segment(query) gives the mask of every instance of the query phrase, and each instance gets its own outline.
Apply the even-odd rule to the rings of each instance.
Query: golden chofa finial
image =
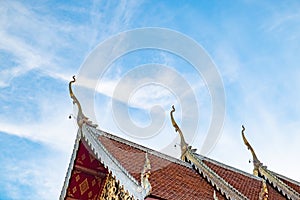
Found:
[[[75,74],[72,78],[74,79],[69,82],[69,89],[70,97],[72,98],[73,102],[73,104],[77,104],[78,109],[77,118],[77,123],[79,127],[82,127],[83,124],[86,123],[95,127],[96,127],[96,125],[92,125],[91,121],[89,121],[87,117],[83,114],[82,109],[80,103],[74,94],[72,90],[72,84],[75,83],[76,79],[75,78]]]
[[[242,137],[245,145],[247,146],[248,150],[250,150],[253,157],[253,167],[254,165],[253,174],[256,176],[258,176],[259,166],[263,165],[262,164],[258,159],[252,147],[249,143],[245,136],[244,132],[245,130],[245,128],[242,124]]]
[[[179,133],[181,140],[181,159],[184,160],[184,156],[187,150],[188,146],[188,145],[185,140],[183,134],[181,130],[174,119],[173,114],[175,112],[175,108],[173,104],[172,109],[170,113],[170,115],[173,127],[175,128],[175,131]]]

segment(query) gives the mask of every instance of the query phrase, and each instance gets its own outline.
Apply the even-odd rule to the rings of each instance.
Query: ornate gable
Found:
[[[69,185],[66,194],[66,199],[99,199],[107,178],[108,174],[108,170],[90,153],[82,142],[79,142],[79,145],[74,165],[71,174],[69,181]]]

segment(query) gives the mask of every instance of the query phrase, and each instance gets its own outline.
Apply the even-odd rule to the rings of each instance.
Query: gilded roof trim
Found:
[[[256,173],[261,176],[265,179],[269,181],[274,188],[275,188],[285,196],[289,199],[296,200],[300,200],[300,194],[292,188],[279,179],[276,175],[276,174],[268,170],[266,166],[263,166],[263,165],[258,159],[252,147],[249,143],[244,134],[245,129],[243,125],[242,128],[242,136],[245,144],[251,152],[253,157],[254,173]]]
[[[176,132],[178,132],[181,138],[181,159],[186,161],[190,163],[191,165],[195,167],[199,174],[200,174],[205,178],[207,179],[210,184],[214,187],[216,187],[218,191],[220,191],[222,195],[225,195],[227,199],[244,200],[245,200],[249,199],[221,177],[214,171],[204,163],[200,157],[195,153],[197,149],[194,149],[186,143],[183,135],[182,132],[174,119],[173,114],[175,111],[175,109],[173,105],[170,113],[172,124],[175,129]]]
[[[137,180],[135,180],[119,162],[119,161],[112,156],[104,146],[98,139],[98,136],[91,132],[90,131],[89,125],[83,125],[82,137],[84,140],[88,145],[96,157],[116,178],[124,187],[125,191],[128,191],[130,195],[131,195],[136,199],[144,199],[147,195],[147,191],[140,184]]]
[[[274,188],[275,188],[285,196],[289,199],[296,200],[300,200],[300,194],[292,188],[279,179],[275,174],[268,170],[266,166],[260,166],[258,170],[259,170],[260,175],[262,176],[269,181]]]
[[[142,172],[141,173],[141,186],[147,191],[147,195],[150,195],[150,193],[152,189],[151,182],[150,184],[149,178],[151,174],[151,165],[149,157],[148,159],[148,155],[149,154],[145,153],[145,161]]]
[[[132,142],[111,134],[98,129],[92,128],[91,128],[87,126],[87,130],[88,129],[99,136],[102,135],[108,138],[127,145],[140,150],[149,154],[151,154],[174,163],[184,166],[188,168],[192,168],[192,166],[186,162],[168,155],[162,153],[149,148]],[[220,166],[227,169],[246,176],[257,180],[262,180],[262,178],[253,175],[233,167],[209,158],[203,156],[195,153],[195,155],[199,157],[202,160],[210,162]]]
[[[271,172],[278,177],[278,178],[283,179],[287,181],[292,183],[293,184],[300,186],[300,182],[297,181],[287,177],[283,175],[277,173],[273,171],[269,170]]]
[[[262,183],[261,190],[259,194],[259,200],[268,200],[269,198],[269,194],[266,182],[263,178]]]
[[[108,138],[129,146],[140,150],[146,152],[146,153],[154,155],[158,157],[174,163],[184,166],[188,168],[192,168],[190,165],[185,162],[181,160],[168,155],[162,153],[146,147],[132,142],[111,134],[95,128],[87,127],[87,129],[88,129],[99,136],[102,135]]]
[[[207,157],[202,156],[198,154],[196,155],[201,158],[204,161],[206,161],[222,167],[229,170],[234,171],[236,173],[238,173],[244,176],[246,176],[253,179],[261,181],[262,180],[264,180],[260,177],[256,176],[252,174],[241,170],[225,164],[209,158]]]
[[[207,179],[210,184],[214,187],[216,187],[218,191],[220,191],[222,195],[225,195],[227,199],[245,200],[249,199],[247,197],[240,192],[225,180],[221,177],[213,170],[209,167],[195,154],[188,151],[187,150],[187,154],[185,156],[186,160],[197,169],[197,170],[203,177]]]

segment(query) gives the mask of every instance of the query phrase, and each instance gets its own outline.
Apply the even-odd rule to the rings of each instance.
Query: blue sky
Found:
[[[67,118],[73,111],[73,106],[69,97],[67,85],[73,74],[77,75],[84,61],[92,50],[106,39],[123,31],[146,27],[159,27],[175,30],[193,39],[205,49],[217,67],[223,81],[226,97],[226,115],[221,137],[215,147],[208,156],[222,162],[251,173],[253,166],[247,162],[251,157],[241,139],[240,131],[243,123],[246,127],[246,134],[261,161],[270,169],[299,181],[300,177],[298,167],[300,163],[298,158],[300,137],[298,127],[300,120],[300,65],[300,45],[300,3],[296,1],[181,1],[62,1],[4,1],[0,2],[0,143],[2,152],[0,159],[0,199],[57,199],[61,190],[74,142],[77,128],[75,121]],[[168,65],[182,76],[194,90],[199,108],[199,135],[192,141],[192,145],[200,149],[203,136],[208,127],[211,112],[210,97],[202,77],[196,74],[193,68],[184,61],[169,53],[156,50],[145,50],[126,55],[114,62],[102,78],[95,95],[96,120],[100,128],[157,149],[164,144],[149,140],[138,140],[122,133],[114,123],[110,107],[113,96],[112,92],[120,79],[137,66],[149,63],[156,63]],[[162,104],[167,113],[165,119],[163,137],[170,138],[175,136],[168,118],[169,107],[176,99],[167,88],[150,86],[138,90],[130,102],[129,110],[132,120],[143,126],[151,121],[147,113],[153,104]],[[174,87],[180,87],[180,83],[174,83]]]

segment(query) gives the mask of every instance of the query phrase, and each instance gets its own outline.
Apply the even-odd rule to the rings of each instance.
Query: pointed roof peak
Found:
[[[172,110],[170,111],[170,115],[173,127],[175,128],[175,132],[178,132],[181,140],[181,145],[180,143],[181,149],[181,159],[184,160],[184,156],[188,148],[188,145],[185,140],[183,134],[181,130],[177,124],[173,116],[174,111],[175,113],[175,108],[173,104],[172,106]]]
[[[252,161],[254,166],[253,173],[254,175],[258,176],[258,170],[259,166],[263,165],[262,164],[257,157],[253,148],[250,144],[245,136],[244,132],[245,130],[245,128],[243,124],[242,126],[242,130],[241,132],[244,143],[251,152],[253,159]]]
[[[254,175],[259,176],[260,176],[266,180],[268,180],[274,188],[275,188],[285,196],[289,199],[298,200],[300,200],[300,194],[294,189],[288,185],[283,181],[274,173],[272,171],[268,170],[266,166],[263,166],[263,165],[258,159],[252,147],[249,143],[245,136],[244,132],[245,130],[245,128],[242,124],[242,134],[243,140],[245,144],[251,152],[253,157],[253,161],[254,169],[253,171]]]
[[[77,116],[76,117],[78,126],[81,128],[84,123],[85,123],[91,126],[96,127],[98,126],[96,124],[92,124],[92,122],[88,120],[88,116],[87,118],[83,113],[81,105],[79,101],[73,92],[72,88],[72,84],[74,84],[76,82],[75,75],[73,75],[72,79],[74,79],[69,82],[69,92],[70,96],[73,101],[73,104],[76,104],[78,108]]]

